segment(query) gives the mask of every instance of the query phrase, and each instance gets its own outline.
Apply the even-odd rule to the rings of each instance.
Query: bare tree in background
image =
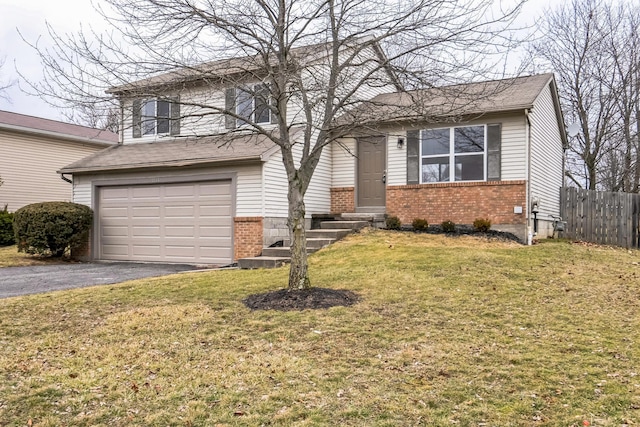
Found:
[[[100,13],[113,25],[113,32],[101,35],[82,33],[72,37],[49,31],[55,47],[39,50],[45,71],[43,82],[31,84],[41,95],[71,106],[88,101],[111,108],[115,100],[103,92],[109,87],[125,85],[128,95],[165,97],[168,89],[178,90],[177,81],[211,84],[212,91],[241,84],[254,78],[266,82],[266,93],[251,93],[271,100],[268,107],[277,124],[276,131],[230,109],[204,99],[192,104],[180,98],[182,118],[198,106],[198,115],[219,115],[221,120],[243,120],[242,131],[268,138],[280,148],[288,180],[288,224],[292,242],[289,289],[310,288],[307,266],[304,197],[325,146],[358,127],[357,118],[347,121],[337,119],[370,96],[370,88],[387,88],[395,80],[397,91],[407,87],[424,87],[449,81],[468,81],[472,78],[496,77],[495,69],[504,51],[512,47],[511,34],[505,32],[520,9],[522,2],[502,2],[489,0],[254,0],[104,0]],[[221,58],[243,58],[239,61],[229,61],[229,68],[222,74],[206,65],[207,61]],[[176,78],[164,85],[153,85],[140,80],[169,72]],[[372,55],[380,47],[386,54]],[[302,132],[303,138],[294,137],[294,132]],[[196,136],[206,136],[206,130]]]
[[[546,61],[558,76],[560,96],[566,122],[579,124],[580,132],[571,141],[568,154],[566,175],[575,185],[593,190],[626,191],[637,192],[640,173],[638,162],[638,136],[639,114],[638,104],[640,44],[638,37],[638,5],[624,2],[616,6],[611,1],[603,0],[572,0],[544,14],[543,37],[531,46],[535,56]]]
[[[7,100],[9,100],[9,97],[7,93],[7,89],[13,86],[14,82],[8,81],[8,82],[0,79],[0,98]],[[2,76],[1,72],[5,65],[6,59],[7,58],[1,57],[0,58],[0,77]]]

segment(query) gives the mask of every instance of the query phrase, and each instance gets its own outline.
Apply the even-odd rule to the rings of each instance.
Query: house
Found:
[[[476,218],[489,218],[494,229],[513,233],[525,242],[531,237],[545,238],[552,235],[554,218],[559,216],[559,189],[563,186],[564,152],[567,140],[554,74],[542,74],[531,76],[414,91],[381,94],[349,113],[362,121],[363,134],[343,140],[341,144],[345,149],[332,151],[332,212],[380,211],[398,217],[403,224],[410,224],[415,218],[425,218],[433,225],[449,220],[457,224],[472,224]],[[358,153],[356,158],[348,153]]]
[[[244,257],[259,255],[263,247],[288,237],[287,180],[279,148],[267,136],[243,132],[243,116],[272,129],[276,127],[259,73],[248,71],[241,59],[215,61],[193,69],[180,70],[110,89],[121,102],[123,121],[118,145],[61,168],[60,173],[73,175],[74,201],[92,207],[96,213],[93,233],[81,257],[104,260],[228,264]],[[496,228],[516,232],[523,240],[532,224],[530,204],[537,199],[540,218],[546,221],[558,213],[558,190],[562,183],[564,130],[553,76],[549,74],[489,83],[465,85],[467,95],[475,95],[475,101],[445,98],[446,90],[401,94],[392,75],[377,76],[378,84],[361,88],[360,101],[351,114],[361,115],[361,127],[348,130],[351,134],[326,146],[305,196],[308,225],[314,214],[361,212],[380,212],[398,216],[406,224],[419,217],[434,223],[446,219],[468,224],[478,217],[489,217]],[[288,117],[294,143],[305,132],[295,124],[305,124],[292,99]],[[321,74],[322,55],[314,56],[305,51],[306,65],[300,68],[314,78]],[[547,233],[548,226],[539,224],[539,235]],[[374,49],[365,53],[374,57],[382,54]],[[221,111],[234,111],[234,115],[221,115]],[[489,85],[492,91],[476,93]],[[358,61],[362,68],[368,61]],[[415,106],[424,103],[419,112]]]
[[[61,176],[56,172],[64,166],[117,143],[118,138],[115,133],[6,111],[0,111],[0,179],[4,182],[0,186],[0,210],[6,205],[9,211],[14,211],[28,204],[46,201],[71,201],[73,197],[73,188],[70,182],[65,181],[66,176]]]

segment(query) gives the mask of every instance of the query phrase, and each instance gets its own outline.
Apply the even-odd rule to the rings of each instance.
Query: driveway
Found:
[[[195,266],[185,265],[119,263],[80,263],[78,264],[63,264],[40,266],[14,267],[0,268],[0,298],[5,298],[15,296],[105,284],[113,284],[136,279],[167,275],[184,271],[195,270]]]

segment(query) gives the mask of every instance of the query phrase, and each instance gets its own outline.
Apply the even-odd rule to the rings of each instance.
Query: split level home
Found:
[[[64,166],[117,143],[118,135],[112,132],[0,110],[0,181],[0,210],[6,206],[8,211],[12,212],[28,204],[47,201],[72,201],[72,194],[71,176],[58,175],[58,170]]]
[[[223,265],[260,254],[264,247],[288,238],[287,179],[279,147],[266,136],[243,131],[243,118],[275,131],[274,111],[260,92],[266,89],[260,73],[241,65],[242,58],[210,62],[195,69],[179,70],[113,88],[109,92],[119,99],[123,115],[119,144],[61,168],[60,173],[73,176],[73,201],[90,206],[95,212],[94,230],[82,255],[91,259],[190,263]],[[375,73],[375,84],[356,87],[357,102],[338,119],[358,124],[325,148],[305,197],[308,226],[315,214],[380,213],[398,217],[404,225],[420,217],[434,225],[448,219],[458,224],[471,224],[477,218],[490,218],[493,229],[513,232],[525,242],[530,232],[545,238],[559,209],[559,190],[563,181],[563,156],[566,139],[554,76],[549,74],[404,92],[390,71],[381,68]],[[324,64],[322,52],[312,56],[306,51],[300,73],[314,79]],[[293,124],[302,123],[294,95],[288,103],[287,122],[292,124],[292,142],[301,141],[304,132]],[[357,53],[381,62],[386,59],[374,45]],[[368,62],[359,59],[357,67],[366,67]],[[352,76],[363,70],[346,69]],[[233,110],[234,115],[216,113]]]

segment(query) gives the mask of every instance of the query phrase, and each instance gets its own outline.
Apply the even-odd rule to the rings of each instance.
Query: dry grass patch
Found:
[[[261,271],[224,271],[178,275],[107,286],[0,300],[0,425],[72,426],[179,425],[191,426],[294,425],[396,426],[400,425],[581,426],[586,419],[591,425],[618,426],[640,422],[640,379],[639,252],[550,242],[531,247],[459,237],[376,232],[353,236],[310,257],[313,285],[357,292],[363,300],[354,306],[296,312],[250,311],[241,302],[246,296],[284,286],[288,269]]]
[[[41,265],[64,262],[66,260],[47,257],[43,257],[38,255],[33,255],[17,252],[17,246],[13,245],[13,246],[0,247],[0,268],[5,267]]]

